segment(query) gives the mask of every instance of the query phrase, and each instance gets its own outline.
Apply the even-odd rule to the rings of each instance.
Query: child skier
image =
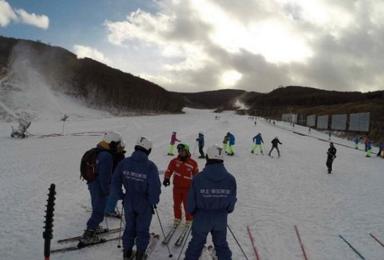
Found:
[[[370,141],[368,140],[367,139],[366,149],[367,153],[366,157],[371,157],[372,150],[372,146]]]
[[[355,138],[355,149],[358,149],[358,145],[360,140],[360,138],[361,137],[357,136]]]
[[[169,150],[167,155],[172,156],[174,156],[173,152],[174,148],[175,142],[179,142],[181,141],[177,139],[176,134],[178,133],[174,132],[173,132],[171,137],[170,146]]]
[[[235,146],[235,138],[233,134],[229,132],[227,134],[229,142],[229,151],[228,155],[231,156],[235,155],[234,154],[233,149],[234,144]]]
[[[121,218],[122,216],[115,210],[117,205],[118,199],[111,195],[110,194],[107,198],[107,202],[105,210],[105,216],[108,217]],[[126,154],[125,147],[125,143],[123,139],[117,147],[117,150],[115,154],[113,154],[113,173],[117,166],[125,157],[125,152]]]
[[[251,153],[254,153],[254,150],[257,148],[259,148],[261,152],[262,155],[263,153],[263,148],[262,143],[264,143],[263,139],[262,138],[261,133],[258,133],[257,135],[253,137],[253,142],[255,143],[253,149],[252,148]]]
[[[205,157],[203,149],[204,147],[204,134],[201,132],[199,132],[198,138],[196,140],[198,143],[199,150],[200,156],[198,158],[204,159]]]
[[[223,149],[225,153],[228,153],[227,150],[228,143],[229,139],[228,141],[228,137],[229,136],[225,135],[223,141]]]

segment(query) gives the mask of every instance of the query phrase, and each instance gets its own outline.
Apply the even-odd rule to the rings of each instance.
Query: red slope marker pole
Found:
[[[374,235],[370,233],[371,237],[375,239],[383,248],[384,246],[384,244],[377,239]]]
[[[295,228],[298,239],[302,249],[305,260],[308,260],[304,247],[304,246],[301,240],[297,226],[295,224]]]
[[[248,227],[247,225],[247,230],[251,241],[252,243],[252,244],[256,257],[257,260],[260,260],[256,246],[255,246],[253,237],[250,231],[249,225]]]

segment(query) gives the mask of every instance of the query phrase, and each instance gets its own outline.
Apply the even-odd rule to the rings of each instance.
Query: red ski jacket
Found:
[[[173,181],[174,187],[180,188],[184,188],[189,189],[191,185],[192,181],[192,179],[199,171],[197,162],[194,160],[189,156],[185,161],[183,161],[178,157],[171,160],[168,166],[168,168],[164,175],[164,178],[170,178],[174,172],[174,176]]]

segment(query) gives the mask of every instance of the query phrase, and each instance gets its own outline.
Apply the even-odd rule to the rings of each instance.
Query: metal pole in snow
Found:
[[[256,246],[255,246],[253,237],[250,231],[249,225],[248,227],[247,225],[247,230],[252,243],[252,244],[256,257],[257,260],[260,260]]]
[[[343,239],[349,246],[352,250],[353,249],[356,254],[360,256],[361,259],[365,260],[365,259],[352,245],[340,235],[338,236]]]
[[[295,226],[296,233],[300,244],[302,249],[305,260],[308,260],[304,247],[303,242],[302,244],[301,238],[299,234],[299,232],[297,227],[295,224],[294,228]]]
[[[384,244],[380,241],[372,234],[370,232],[371,237],[373,237],[380,245],[384,247]]]

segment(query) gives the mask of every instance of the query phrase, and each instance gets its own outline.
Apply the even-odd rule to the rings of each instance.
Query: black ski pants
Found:
[[[270,155],[272,154],[270,153],[274,150],[272,149],[276,149],[278,153],[278,156],[280,156],[280,154],[279,150],[277,146],[273,146],[270,151],[269,154]]]
[[[199,152],[201,157],[205,157],[205,155],[203,149],[204,146],[199,146]]]
[[[333,160],[334,160],[333,156],[329,156],[327,157],[326,166],[327,166],[329,171],[333,170],[332,169]]]

